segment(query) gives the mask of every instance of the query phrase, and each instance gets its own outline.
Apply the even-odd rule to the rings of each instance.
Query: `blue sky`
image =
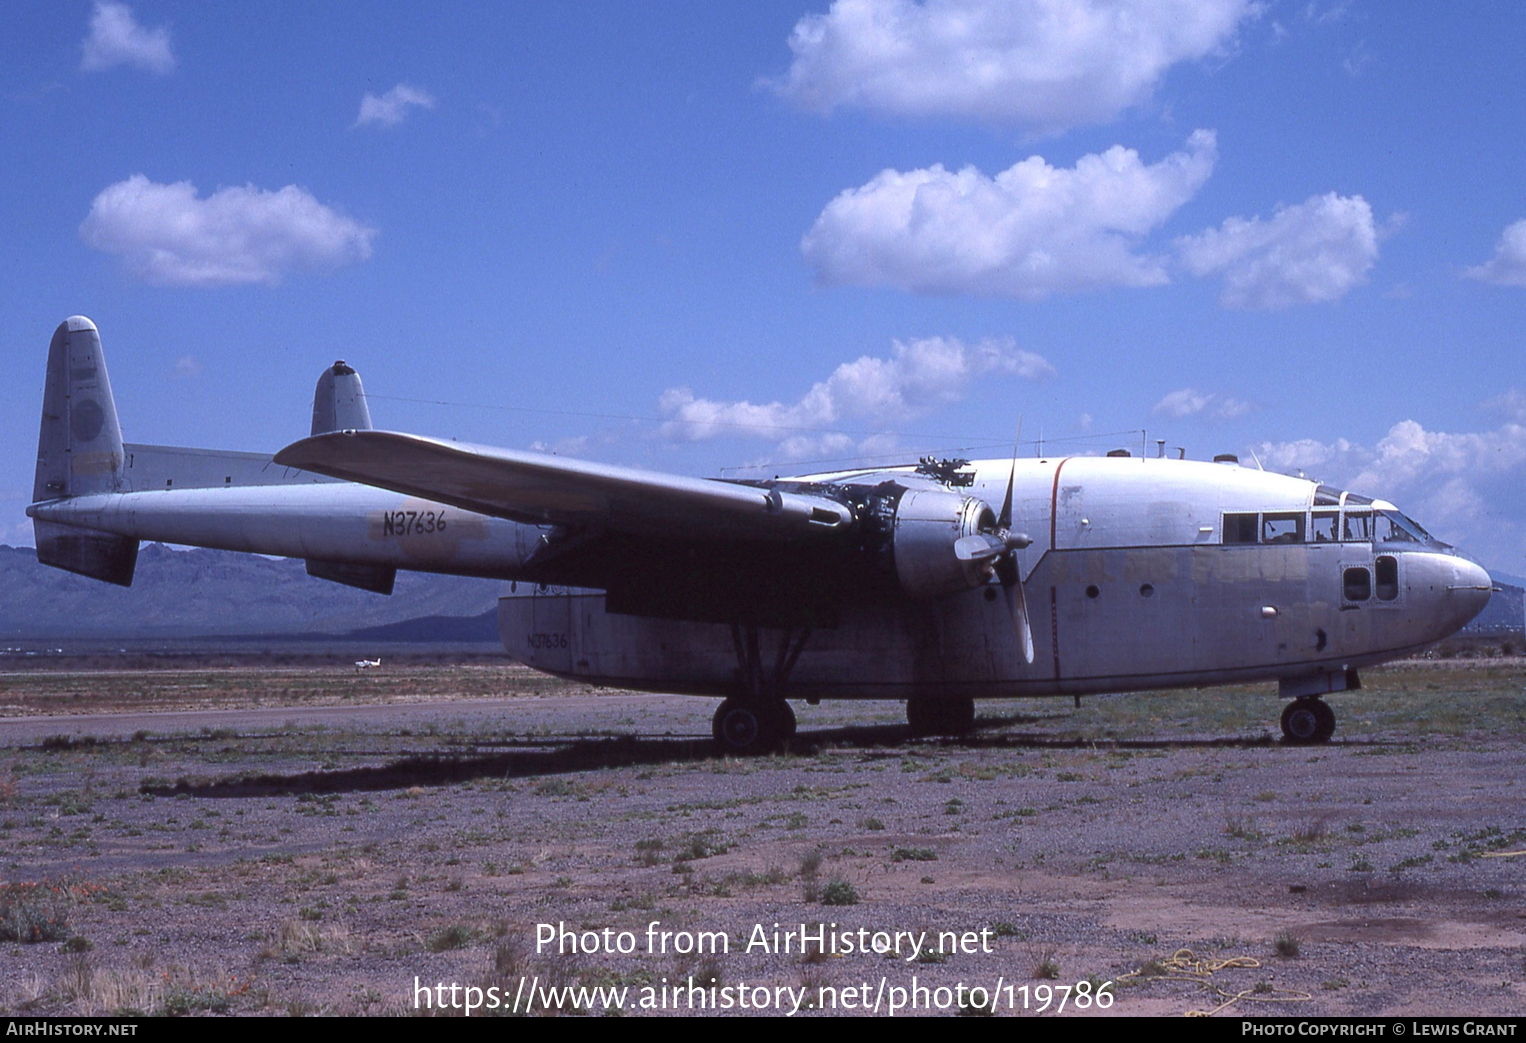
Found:
[[[1526,384],[1517,337],[1526,304],[1526,66],[1519,59],[1526,14],[1518,5],[1190,2],[709,3],[517,5],[12,2],[0,48],[0,347],[10,378],[0,385],[0,541],[30,544],[26,520],[47,338],[65,315],[88,314],[100,327],[128,440],[271,451],[306,433],[317,372],[338,357],[361,369],[378,426],[702,475],[776,473],[935,451],[1000,456],[1021,416],[1025,451],[1101,452],[1162,437],[1199,459],[1227,451],[1387,498],[1491,567],[1526,574]]]

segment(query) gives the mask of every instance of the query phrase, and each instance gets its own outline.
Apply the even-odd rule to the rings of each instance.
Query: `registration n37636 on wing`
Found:
[[[795,731],[789,700],[902,699],[916,733],[968,731],[978,698],[1086,694],[1274,680],[1288,701],[1281,725],[1289,742],[1328,741],[1336,720],[1322,694],[1359,687],[1358,669],[1418,651],[1458,630],[1483,608],[1490,595],[1490,576],[1385,501],[1233,463],[1109,456],[947,461],[760,481],[727,481],[677,476],[373,429],[358,373],[341,361],[321,373],[309,436],[271,455],[124,443],[95,324],[78,315],[58,326],[50,346],[31,516],[40,562],[128,586],[141,539],[302,558],[312,576],[389,594],[398,568],[510,580],[499,610],[500,635],[509,652],[536,669],[600,685],[721,697],[712,728],[721,748],[742,753],[775,748]]]

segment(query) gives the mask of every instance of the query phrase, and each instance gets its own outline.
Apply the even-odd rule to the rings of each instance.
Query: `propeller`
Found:
[[[956,541],[953,552],[960,561],[990,562],[1006,596],[1007,606],[1026,662],[1032,664],[1034,657],[1034,648],[1024,589],[1015,553],[1033,542],[1027,534],[1011,532],[1015,466],[1018,449],[1016,443],[1002,508],[993,532],[972,534]]]

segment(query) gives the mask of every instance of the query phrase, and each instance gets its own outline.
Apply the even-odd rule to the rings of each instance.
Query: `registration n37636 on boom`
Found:
[[[1457,631],[1485,606],[1491,578],[1387,502],[1234,463],[1109,456],[949,461],[755,481],[697,479],[373,429],[358,373],[341,361],[321,373],[310,435],[271,455],[123,443],[96,326],[78,315],[58,326],[50,346],[32,506],[39,561],[113,583],[131,584],[141,539],[302,558],[313,576],[387,594],[399,568],[511,580],[498,613],[505,648],[533,668],[599,685],[720,697],[712,728],[721,748],[742,753],[775,748],[795,731],[789,700],[903,699],[914,732],[961,733],[974,725],[974,699],[1099,693],[1275,680],[1288,703],[1281,724],[1289,742],[1325,742],[1336,726],[1323,694],[1359,687],[1358,669],[1415,652]]]

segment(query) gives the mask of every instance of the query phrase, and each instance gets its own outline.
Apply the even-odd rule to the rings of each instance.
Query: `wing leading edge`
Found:
[[[740,538],[760,540],[791,540],[850,529],[854,519],[851,509],[833,499],[717,480],[670,475],[528,452],[450,442],[403,433],[363,430],[334,432],[303,439],[282,449],[273,459],[279,464],[457,506],[474,512],[530,524],[552,524],[614,532],[686,538]]]

